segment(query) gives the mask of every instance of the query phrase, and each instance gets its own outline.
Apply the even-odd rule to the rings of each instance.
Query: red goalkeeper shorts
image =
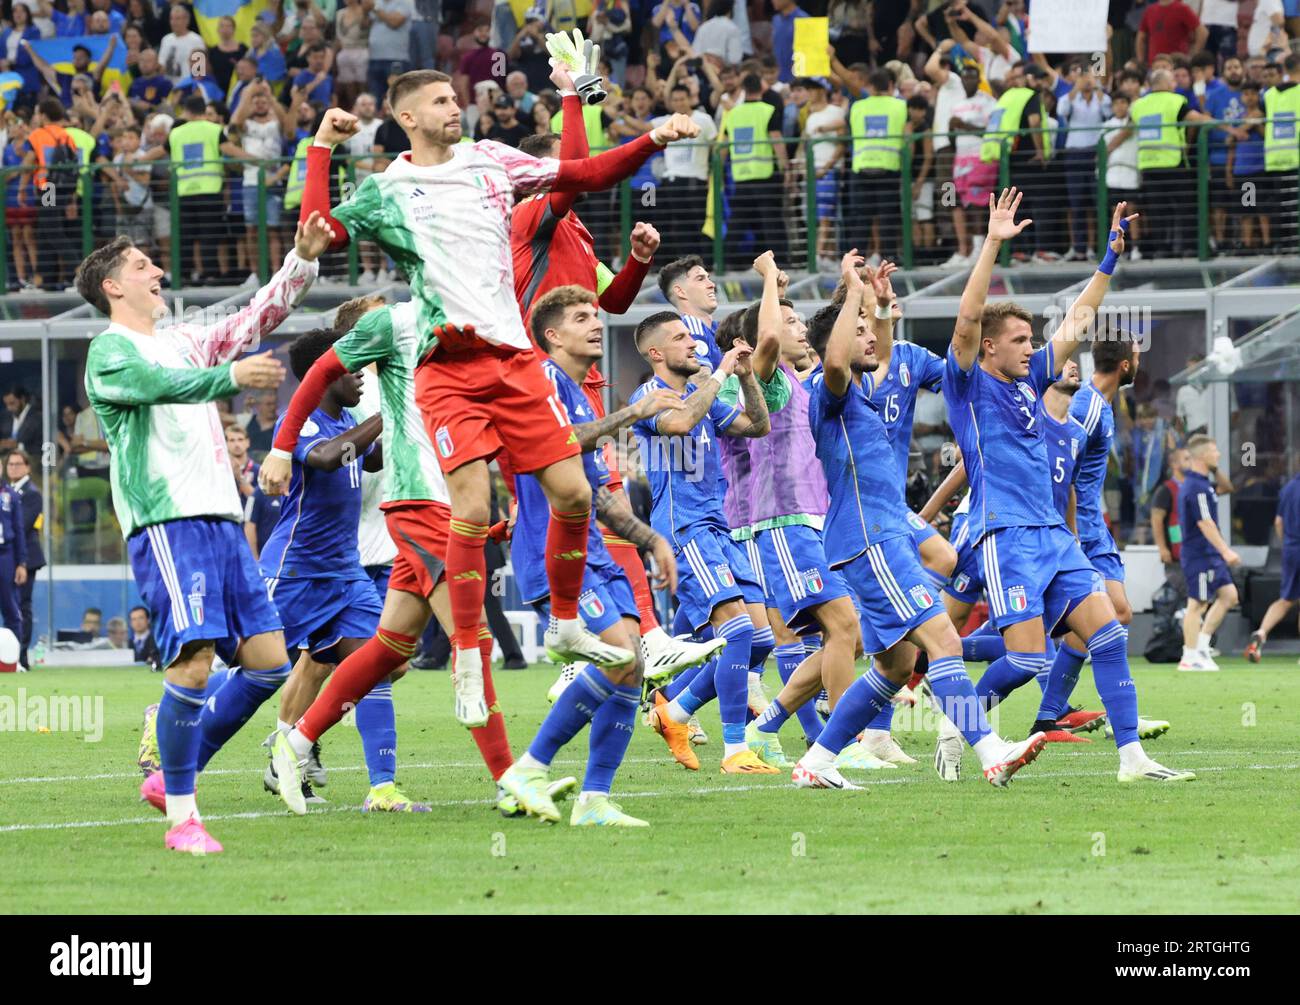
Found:
[[[575,432],[563,406],[555,398],[554,388],[544,373],[536,349],[514,350],[481,343],[471,348],[453,350],[440,345],[415,372],[416,400],[444,474],[474,460],[490,460],[503,450],[509,453],[514,471],[526,473],[536,471],[580,452]]]
[[[397,590],[428,598],[444,574],[451,510],[446,504],[430,501],[398,502],[384,508],[387,529],[399,552],[392,568],[388,586],[390,590]]]

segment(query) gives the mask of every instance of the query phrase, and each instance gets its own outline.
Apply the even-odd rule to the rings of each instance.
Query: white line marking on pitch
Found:
[[[10,833],[134,825],[165,822],[160,815],[112,820],[55,822],[38,824],[14,824],[0,825],[0,834]],[[792,789],[792,784],[703,787],[673,792],[653,791],[618,793],[620,799],[652,798]],[[1065,777],[1109,777],[1112,771],[1041,773],[1017,776],[1022,781],[1048,781]],[[1291,764],[1199,767],[1191,769],[1200,772],[1218,772],[1244,769],[1259,771],[1300,769],[1300,762]],[[287,816],[287,810],[249,812],[204,816],[205,821],[240,820]],[[910,774],[900,777],[858,779],[864,786],[918,783],[929,776],[925,774]],[[431,807],[492,806],[495,800],[464,799],[428,802]],[[340,806],[322,810],[310,811],[308,815],[361,811],[355,806]]]

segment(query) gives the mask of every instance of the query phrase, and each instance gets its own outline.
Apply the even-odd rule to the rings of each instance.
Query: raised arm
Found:
[[[25,39],[20,42],[20,46],[26,49],[34,66],[53,91],[59,91],[58,76],[57,72],[50,63],[35,50],[30,41]]]
[[[994,266],[1003,241],[1013,238],[1033,222],[1029,219],[1016,223],[1014,218],[1023,195],[1013,186],[997,196],[991,192],[989,198],[989,220],[987,236],[976,264],[969,277],[960,302],[951,347],[958,364],[963,371],[970,370],[978,358],[980,342],[982,315]]]
[[[265,286],[258,290],[248,305],[232,316],[209,326],[184,324],[177,326],[176,332],[191,342],[206,365],[210,366],[233,359],[276,329],[299,304],[318,273],[317,258],[329,244],[329,229],[316,213],[298,225],[295,247],[286,257],[284,264]]]
[[[871,329],[877,336],[876,355],[879,361],[878,373],[887,373],[892,355],[894,325],[893,305],[896,297],[889,277],[898,270],[893,262],[884,261],[877,270],[866,266],[866,277],[870,284],[869,290],[864,289],[864,296],[869,293],[872,309],[868,322]]]
[[[1111,277],[1119,256],[1124,250],[1124,238],[1130,224],[1139,214],[1124,215],[1128,204],[1120,201],[1114,210],[1107,252],[1092,278],[1070,307],[1052,339],[1055,373],[1059,374],[1066,361],[1075,353],[1093,328],[1097,311],[1109,287]]]
[[[582,103],[575,90],[561,91],[562,97],[560,160],[564,161],[586,159],[589,155],[589,150]],[[548,196],[551,213],[558,219],[563,217],[571,210],[577,192],[553,192]],[[553,82],[561,71],[557,68],[552,74]],[[565,76],[572,88],[571,77]]]
[[[243,388],[276,388],[284,378],[284,368],[269,352],[214,366],[187,368],[162,368],[144,358],[128,339],[109,332],[97,336],[92,342],[87,362],[85,384],[90,403],[132,407],[165,404],[203,403],[233,396]]]
[[[967,484],[967,479],[964,462],[959,460],[957,464],[940,484],[918,513],[920,517],[928,523],[932,524],[948,501]]]
[[[350,238],[348,231],[330,212],[329,177],[333,148],[345,141],[358,131],[358,121],[356,117],[338,108],[331,108],[326,111],[313,143],[307,150],[306,171],[299,220],[308,220],[314,214],[318,214],[332,234],[328,250],[334,251],[345,247]]]
[[[753,269],[763,278],[763,290],[758,313],[757,341],[752,359],[753,374],[763,381],[769,381],[776,369],[780,354],[780,340],[784,325],[780,301],[780,282],[781,271],[775,262],[773,251],[766,251],[755,259]]]
[[[620,271],[599,295],[599,306],[610,313],[623,314],[629,309],[640,291],[660,243],[660,235],[654,227],[644,222],[636,222],[630,237],[631,252]]]
[[[846,288],[845,301],[835,322],[822,359],[825,385],[828,391],[836,397],[841,398],[845,395],[852,381],[851,362],[857,352],[857,335],[864,293],[864,285],[860,271],[865,261],[854,248],[841,260],[841,275]]]
[[[585,160],[561,161],[552,186],[554,191],[599,191],[629,177],[652,155],[671,142],[695,138],[699,133],[699,125],[688,116],[675,114],[665,123],[638,139]]]

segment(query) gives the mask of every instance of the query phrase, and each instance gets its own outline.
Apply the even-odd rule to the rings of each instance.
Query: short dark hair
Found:
[[[201,116],[206,113],[208,103],[207,99],[201,90],[197,90],[185,98],[182,107],[185,112],[194,116]]]
[[[128,616],[135,613],[137,611],[143,611],[147,619],[151,620],[148,608],[143,605],[136,605],[128,610]]]
[[[96,249],[80,263],[75,273],[74,282],[79,294],[104,316],[110,315],[110,304],[102,286],[104,280],[111,277],[124,265],[127,254],[135,246],[130,236],[120,235],[108,243]]]
[[[1098,332],[1098,336],[1091,344],[1091,354],[1095,372],[1106,374],[1117,372],[1122,362],[1131,359],[1136,341],[1131,333],[1121,328]]]
[[[758,305],[755,304],[732,313],[720,322],[715,332],[715,342],[723,353],[729,352],[738,338],[743,338],[753,347],[757,325]]]
[[[382,298],[375,294],[368,294],[352,299],[344,303],[337,309],[333,329],[341,335],[351,331],[362,317],[374,310],[386,305]]]
[[[879,69],[871,73],[868,79],[868,83],[870,87],[878,92],[887,92],[893,89],[894,79],[888,70]]]
[[[981,340],[985,338],[995,338],[1000,335],[1007,322],[1012,318],[1024,321],[1032,326],[1034,317],[1028,310],[1010,301],[1002,301],[996,303],[988,304],[984,307],[981,318]]]
[[[747,73],[742,79],[741,84],[742,88],[745,93],[761,93],[763,87],[761,77],[755,73]]]
[[[687,94],[688,98],[690,95],[690,89],[685,84],[677,83],[671,89],[670,94],[675,94],[680,91]]]
[[[32,396],[29,390],[23,384],[13,384],[4,394],[11,395],[24,401],[30,401]]]
[[[1196,68],[1206,68],[1217,69],[1217,59],[1215,55],[1207,50],[1201,50],[1193,55],[1190,62],[1191,67]]]
[[[309,331],[299,336],[289,345],[288,354],[290,368],[296,378],[301,382],[313,364],[331,348],[340,336],[336,330],[323,328]]]
[[[637,326],[635,333],[635,343],[639,352],[644,356],[646,351],[645,347],[650,338],[665,324],[682,321],[680,315],[673,311],[665,310],[654,313],[642,320]]]
[[[554,144],[561,141],[561,135],[551,132],[528,135],[519,144],[520,151],[531,156],[541,158],[549,157]]]
[[[829,339],[843,306],[831,304],[820,309],[809,319],[807,334],[808,340],[810,345],[819,357],[824,357]]]
[[[398,76],[391,85],[388,92],[388,99],[390,107],[395,114],[399,103],[409,95],[427,86],[437,83],[451,83],[451,79],[447,74],[434,70],[421,69],[408,71]]]
[[[1300,73],[1300,56],[1293,52],[1287,56],[1282,63],[1288,75],[1293,77]]]
[[[550,353],[544,337],[544,332],[560,323],[569,307],[586,304],[596,305],[598,301],[597,294],[578,285],[567,285],[552,289],[536,301],[531,309],[529,319],[530,331],[535,342],[544,351]]]
[[[929,101],[922,95],[916,94],[906,100],[908,109],[918,109],[928,113],[931,107]]]
[[[700,255],[688,255],[676,259],[663,266],[659,272],[658,283],[661,291],[668,302],[672,304],[671,288],[697,266],[707,268]]]
[[[102,609],[94,606],[87,606],[83,612],[83,621],[86,616],[91,615],[91,614],[102,617]]]
[[[6,462],[17,455],[30,470],[32,467],[31,459],[25,450],[20,447],[14,447],[7,452],[5,458]]]
[[[1240,86],[1240,91],[1251,91],[1257,93],[1261,91],[1261,86],[1257,83],[1246,79]]]
[[[48,121],[55,122],[60,122],[64,120],[65,116],[65,110],[63,105],[59,99],[55,97],[47,97],[38,102],[37,109]]]

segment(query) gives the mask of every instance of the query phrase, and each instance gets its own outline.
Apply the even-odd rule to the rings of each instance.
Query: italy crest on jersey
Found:
[[[970,577],[966,574],[962,573],[957,576],[953,583],[954,590],[959,593],[967,590],[971,582]]]
[[[734,576],[729,566],[724,563],[715,567],[719,583],[723,588],[732,588],[736,585]]]
[[[592,591],[585,591],[580,598],[580,605],[585,615],[592,619],[599,619],[605,612],[604,604],[598,595]]]
[[[1077,460],[1079,444],[1079,440],[1071,439],[1071,455],[1073,460]]]
[[[449,429],[445,426],[439,428],[436,433],[436,442],[439,453],[445,458],[449,458],[453,452],[453,444],[451,435]]]
[[[910,370],[906,363],[900,364],[899,374],[900,382],[904,388],[910,387]]]
[[[909,594],[919,610],[925,610],[933,606],[934,600],[927,588],[923,585],[915,585],[909,589]]]
[[[918,530],[922,530],[926,528],[926,522],[920,516],[913,512],[909,511],[906,518],[909,525]]]
[[[1009,609],[1015,613],[1021,613],[1027,609],[1027,598],[1024,586],[1014,586],[1007,591]]]
[[[202,626],[204,622],[204,613],[203,594],[197,590],[189,594],[188,600],[192,622],[196,626]]]
[[[1035,392],[1029,384],[1023,381],[1016,381],[1015,385],[1018,392],[1024,396],[1030,403],[1035,402],[1037,397]]]
[[[813,569],[802,572],[802,577],[805,585],[810,593],[816,594],[822,590],[824,583],[819,569]]]

